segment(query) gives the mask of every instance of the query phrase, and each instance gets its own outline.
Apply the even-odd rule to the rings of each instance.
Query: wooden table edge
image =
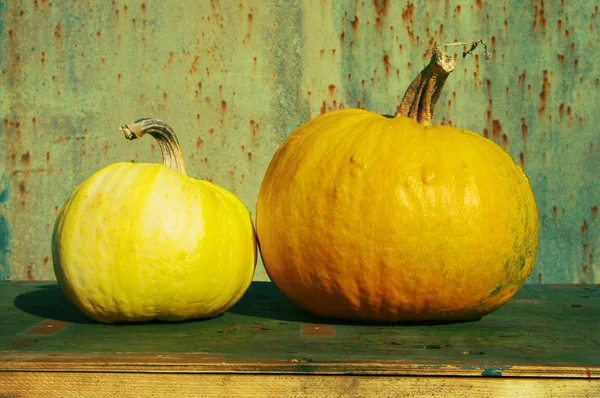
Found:
[[[352,376],[367,375],[394,376],[449,377],[459,376],[468,377],[508,377],[600,379],[600,364],[592,365],[529,364],[525,365],[505,364],[484,364],[471,362],[459,363],[438,363],[395,361],[343,361],[319,362],[300,359],[244,361],[227,359],[224,355],[205,353],[160,354],[112,353],[17,352],[16,352],[0,352],[0,372],[71,372],[134,373],[187,373],[210,374],[285,374],[308,375],[347,375]]]

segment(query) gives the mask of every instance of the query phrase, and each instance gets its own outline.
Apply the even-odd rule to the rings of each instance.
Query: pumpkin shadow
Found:
[[[482,318],[469,320],[453,321],[436,321],[402,322],[388,323],[364,321],[351,321],[323,318],[308,312],[290,301],[270,282],[253,281],[244,296],[231,308],[227,312],[235,314],[279,321],[283,321],[337,325],[378,326],[383,327],[388,326],[392,327],[397,326],[423,326],[446,325],[476,322]]]
[[[105,325],[88,317],[69,301],[57,284],[39,285],[37,290],[20,294],[14,299],[13,304],[20,310],[29,314],[48,319],[78,324],[86,324]],[[212,318],[192,319],[171,322],[154,320],[139,322],[119,322],[112,324],[112,326],[129,325],[178,324],[196,322],[202,322],[221,317],[222,313]]]
[[[248,289],[239,301],[227,311],[229,313],[266,319],[282,321],[293,321],[311,323],[324,323],[323,319],[310,313],[288,300],[271,282],[253,281]]]
[[[23,293],[15,297],[13,304],[22,311],[35,316],[64,322],[84,324],[99,324],[97,322],[88,317],[73,305],[66,297],[60,288],[57,284],[51,284],[47,285],[40,285],[37,290],[29,292]]]

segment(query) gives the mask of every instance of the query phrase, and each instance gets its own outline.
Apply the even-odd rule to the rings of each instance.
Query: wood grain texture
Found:
[[[87,353],[35,352],[10,352],[0,355],[0,372],[25,372],[36,371],[59,372],[75,372],[80,371],[93,372],[130,373],[146,372],[152,373],[207,374],[270,374],[341,375],[351,376],[360,375],[419,376],[502,377],[566,378],[590,380],[600,380],[600,366],[575,366],[550,364],[502,365],[489,365],[467,362],[451,364],[439,362],[381,361],[366,361],[310,362],[303,360],[244,361],[227,359],[221,355],[197,353],[193,354],[169,354]]]
[[[29,372],[25,373],[2,373],[2,382],[0,386],[0,396],[21,397],[82,397],[251,397],[437,397],[532,397],[595,397],[600,395],[600,381],[513,379],[451,378],[441,377],[418,378],[412,377],[401,378],[360,376],[356,377],[332,376],[265,375],[210,375],[131,373],[98,373],[94,372],[52,373]]]

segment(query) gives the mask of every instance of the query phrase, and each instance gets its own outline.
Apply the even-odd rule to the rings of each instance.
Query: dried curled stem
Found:
[[[487,45],[481,40],[473,42],[457,42],[439,45],[434,48],[433,55],[430,62],[417,76],[409,86],[401,103],[397,108],[395,117],[403,116],[408,117],[422,124],[428,125],[432,123],[433,115],[446,80],[449,74],[455,69],[456,63],[454,56],[448,54],[440,49],[440,47],[462,45],[471,47],[462,53],[464,58],[467,55],[472,55],[473,52],[480,44],[484,46],[485,54],[485,59],[490,59],[492,54],[487,52]]]
[[[128,140],[140,139],[146,133],[150,134],[158,143],[161,149],[163,160],[163,164],[185,175],[186,171],[183,157],[178,140],[173,130],[168,124],[156,119],[145,118],[137,120],[133,123],[120,127],[125,136]]]

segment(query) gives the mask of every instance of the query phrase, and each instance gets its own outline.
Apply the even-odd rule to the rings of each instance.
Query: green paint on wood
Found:
[[[205,353],[224,356],[229,361],[258,361],[271,360],[310,363],[345,361],[375,361],[379,363],[398,361],[471,367],[466,369],[481,371],[483,376],[499,376],[511,366],[528,364],[598,366],[600,355],[597,333],[597,320],[600,315],[600,286],[545,286],[527,285],[508,303],[497,311],[474,322],[382,325],[367,323],[333,322],[308,314],[285,299],[270,282],[254,282],[243,299],[223,315],[212,319],[171,324],[151,323],[128,325],[103,325],[91,321],[70,305],[57,286],[52,284],[27,284],[0,282],[0,311],[4,316],[0,336],[0,352],[15,351],[90,353]],[[64,329],[52,334],[40,335],[47,320]],[[334,329],[335,333],[302,333],[317,326],[328,331]]]
[[[598,13],[593,2],[554,2],[518,4],[506,1],[371,2],[318,0],[296,2],[243,0],[233,3],[181,1],[177,7],[155,0],[134,4],[118,2],[36,2],[17,0],[0,2],[0,98],[3,118],[0,128],[0,169],[6,178],[0,191],[0,213],[12,227],[12,238],[8,243],[1,276],[15,279],[53,279],[49,240],[57,211],[71,191],[86,178],[105,165],[121,161],[160,161],[159,150],[150,143],[127,143],[117,127],[142,117],[156,117],[172,124],[181,141],[189,174],[210,180],[234,192],[254,214],[259,185],[274,151],[295,127],[324,111],[359,106],[383,114],[393,113],[409,83],[429,59],[433,44],[483,38],[494,56],[487,61],[477,52],[474,57],[460,58],[456,71],[449,77],[434,120],[483,134],[503,147],[529,176],[540,216],[540,236],[535,268],[528,283],[600,282],[598,209],[599,187],[594,182],[600,166],[597,101],[600,89],[600,69],[595,59],[593,35],[600,30]],[[255,278],[267,279],[260,263]]]

